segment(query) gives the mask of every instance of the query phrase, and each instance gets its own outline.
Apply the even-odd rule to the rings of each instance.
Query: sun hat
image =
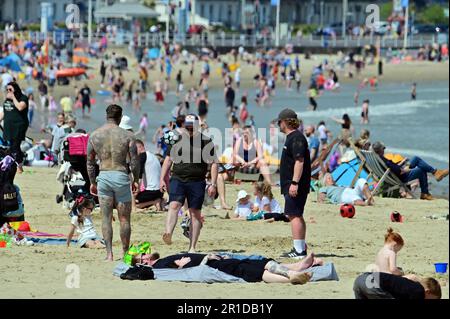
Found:
[[[130,120],[130,117],[125,115],[125,116],[122,117],[119,127],[126,130],[130,130],[134,128],[130,125],[131,118]]]
[[[236,202],[238,203],[240,200],[245,198],[248,197],[248,193],[244,190],[240,190],[238,194]]]

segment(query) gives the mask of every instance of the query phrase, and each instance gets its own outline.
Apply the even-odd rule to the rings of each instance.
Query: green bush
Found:
[[[438,4],[428,6],[425,10],[418,12],[418,21],[423,23],[430,24],[443,24],[448,25],[449,23],[449,19],[445,16],[444,7]]]
[[[293,30],[294,34],[298,32],[300,30],[302,31],[303,35],[307,35],[312,34],[320,27],[316,24],[296,24],[298,25],[294,25]]]
[[[28,31],[39,32],[41,29],[41,25],[36,23],[37,24],[28,24],[26,27],[26,28]]]

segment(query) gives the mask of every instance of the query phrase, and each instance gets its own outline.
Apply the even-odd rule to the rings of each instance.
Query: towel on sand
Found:
[[[27,237],[27,240],[31,240],[32,241],[36,244],[53,245],[66,245],[67,239],[65,238],[35,238]],[[71,243],[75,245],[77,244],[77,240],[71,240]]]
[[[233,276],[227,274],[218,270],[205,265],[198,266],[184,269],[173,269],[169,268],[165,269],[153,269],[155,280],[168,281],[199,282],[200,283],[246,283],[243,279]],[[312,282],[323,281],[340,281],[333,263],[328,263],[324,265],[312,267],[303,272],[311,272],[313,275],[310,281]],[[121,261],[115,268],[112,275],[120,277],[121,274],[126,272],[130,267]]]

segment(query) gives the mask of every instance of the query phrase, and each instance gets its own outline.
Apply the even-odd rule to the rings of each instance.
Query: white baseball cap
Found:
[[[240,190],[238,194],[236,202],[238,203],[240,200],[245,198],[249,195],[248,194],[245,190]]]
[[[130,118],[130,117],[125,115],[125,116],[122,117],[119,127],[126,130],[132,130],[133,128],[130,124],[131,119]]]

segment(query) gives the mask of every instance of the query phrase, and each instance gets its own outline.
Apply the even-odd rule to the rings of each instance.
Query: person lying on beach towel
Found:
[[[320,266],[324,262],[311,254],[299,262],[291,264],[282,264],[268,258],[258,259],[237,259],[211,254],[181,254],[168,256],[162,259],[158,253],[144,254],[137,256],[133,259],[133,265],[145,265],[150,266],[154,269],[165,269],[169,268],[182,269],[205,265],[218,270],[222,272],[242,279],[247,282],[285,283],[298,284],[306,284],[312,278],[312,273],[304,271],[313,266]]]
[[[354,188],[340,187],[336,186],[332,176],[330,173],[326,173],[323,178],[323,183],[324,187],[320,188],[319,191],[318,202],[321,203],[328,201],[334,204],[350,204],[360,206],[370,206],[374,205],[374,200],[368,185],[367,180],[360,178],[356,183]]]

